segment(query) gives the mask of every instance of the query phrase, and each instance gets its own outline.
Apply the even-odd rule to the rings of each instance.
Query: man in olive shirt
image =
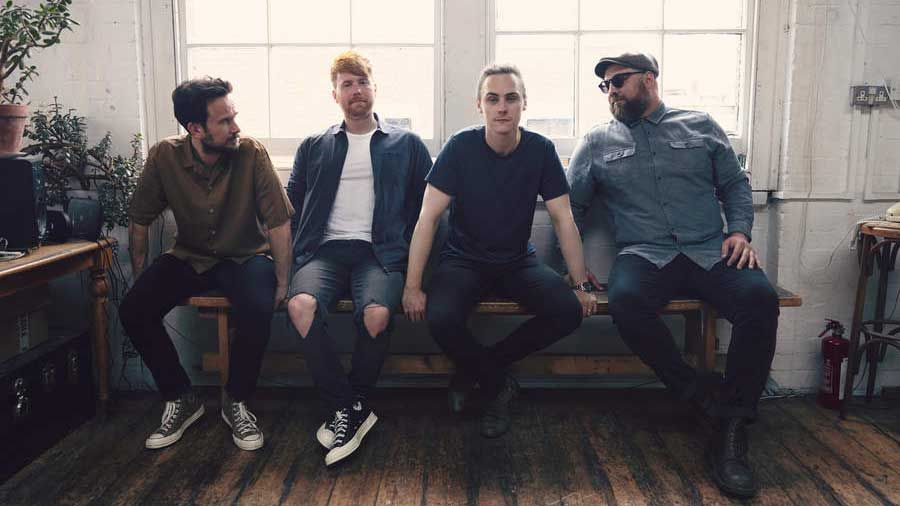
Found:
[[[254,450],[263,446],[263,436],[245,402],[254,390],[269,335],[272,313],[286,295],[290,262],[290,217],[294,212],[264,147],[254,139],[240,138],[234,106],[228,95],[232,85],[220,79],[206,78],[182,82],[172,93],[175,115],[188,134],[164,139],[151,149],[130,207],[129,243],[135,283],[121,304],[120,317],[124,328],[152,374],[165,403],[161,426],[146,439],[145,446],[152,449],[167,447],[180,439],[186,429],[205,412],[194,392],[174,346],[163,325],[163,317],[185,297],[212,289],[221,290],[231,300],[236,328],[221,415],[231,430],[234,443],[243,450]],[[145,269],[149,226],[166,207],[172,210],[178,230],[175,246]]]

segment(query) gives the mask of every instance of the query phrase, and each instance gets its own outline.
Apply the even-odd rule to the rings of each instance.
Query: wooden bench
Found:
[[[536,376],[547,375],[650,374],[650,370],[634,355],[589,355],[535,354],[515,364],[514,370],[520,374]],[[708,304],[696,299],[675,299],[662,310],[663,314],[679,314],[685,318],[685,358],[700,370],[709,371],[715,368],[717,343],[716,328],[717,312]],[[222,385],[227,381],[229,358],[229,328],[228,319],[230,304],[227,298],[214,292],[188,298],[182,304],[197,307],[201,316],[217,319],[218,352],[203,354],[202,366],[204,371],[219,371]],[[386,359],[382,371],[386,375],[409,374],[450,374],[454,367],[445,355],[439,353],[413,354],[391,354]],[[302,353],[270,353],[264,359],[263,370],[270,372],[305,374],[307,370]],[[502,315],[529,315],[528,311],[518,304],[509,300],[492,299],[479,302],[474,311],[479,314]],[[780,307],[799,307],[802,303],[802,298],[777,286]],[[350,313],[354,309],[351,300],[340,300],[332,313]],[[606,292],[599,294],[598,315],[610,314]],[[350,356],[346,354],[341,358],[345,365],[349,364]],[[427,332],[423,324],[422,331]]]

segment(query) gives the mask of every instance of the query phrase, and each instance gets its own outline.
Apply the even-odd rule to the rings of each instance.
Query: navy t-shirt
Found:
[[[426,179],[433,186],[453,198],[450,206],[449,233],[442,255],[490,263],[505,263],[517,260],[535,252],[533,246],[529,241],[538,194],[546,201],[568,193],[568,186],[562,165],[552,142],[539,134],[520,128],[521,134],[520,142],[513,152],[505,156],[497,155],[486,142],[484,125],[465,129],[453,135],[442,149]]]

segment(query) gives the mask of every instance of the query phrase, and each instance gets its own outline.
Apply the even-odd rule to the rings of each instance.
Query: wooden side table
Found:
[[[858,248],[859,272],[853,316],[850,334],[850,349],[845,376],[844,395],[841,405],[841,416],[846,417],[848,403],[852,395],[854,378],[858,374],[862,356],[861,352],[865,350],[869,365],[867,382],[866,399],[870,399],[874,391],[879,356],[885,344],[880,338],[878,342],[867,343],[860,349],[860,336],[865,324],[867,337],[873,334],[884,337],[881,333],[885,324],[891,324],[884,319],[885,313],[888,278],[890,272],[894,270],[900,244],[900,223],[881,221],[869,221],[859,225],[860,243]],[[874,320],[863,322],[863,315],[866,299],[866,290],[869,277],[877,270],[878,287],[876,296]]]
[[[92,301],[91,311],[89,315],[93,345],[94,375],[97,387],[97,397],[100,413],[104,413],[109,396],[109,346],[108,342],[106,305],[109,286],[106,273],[112,262],[112,248],[117,242],[113,239],[103,238],[96,242],[84,241],[73,241],[62,244],[45,245],[18,259],[0,263],[0,297],[12,295],[21,290],[46,283],[52,280],[69,274],[90,269],[91,277],[89,291]]]

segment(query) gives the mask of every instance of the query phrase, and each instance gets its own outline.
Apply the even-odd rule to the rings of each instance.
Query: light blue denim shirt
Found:
[[[626,124],[614,119],[591,130],[577,146],[567,172],[573,213],[580,230],[587,211],[598,191],[604,199],[610,211],[615,230],[615,239],[621,254],[636,254],[662,268],[681,252],[708,271],[721,259],[721,247],[725,237],[722,209],[728,225],[727,233],[741,232],[750,238],[753,219],[751,187],[746,173],[742,170],[726,135],[719,125],[706,113],[667,108],[663,103],[652,114],[631,124]]]

